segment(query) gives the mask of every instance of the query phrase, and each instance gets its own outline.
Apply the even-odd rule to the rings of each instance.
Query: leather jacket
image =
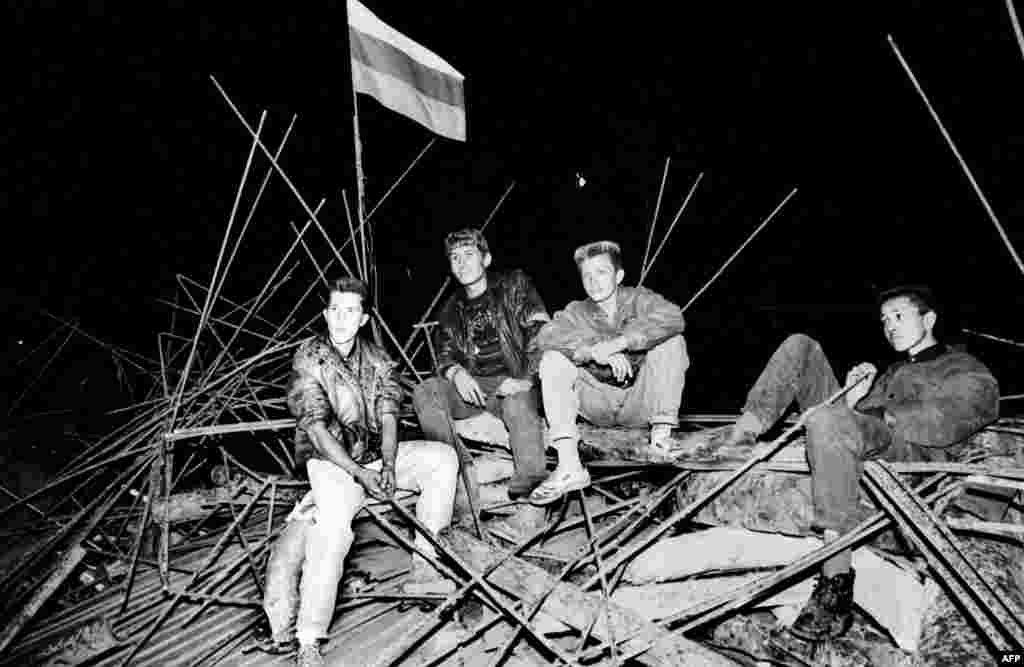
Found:
[[[322,458],[316,450],[307,432],[314,423],[322,422],[357,464],[366,464],[380,457],[380,416],[387,413],[397,413],[403,396],[395,370],[396,365],[386,352],[371,342],[358,338],[348,357],[344,359],[325,336],[320,335],[303,342],[295,352],[286,403],[297,420],[295,439],[295,459],[299,474],[305,472],[305,463],[311,458]]]
[[[543,325],[550,319],[545,306],[529,277],[519,269],[505,273],[489,273],[487,289],[480,298],[485,298],[496,323],[499,341],[505,362],[511,377],[528,378],[532,364],[527,355],[529,343]],[[442,377],[452,365],[460,364],[473,376],[476,370],[476,359],[469,339],[465,308],[468,298],[461,287],[446,302],[439,314],[439,324],[435,336],[437,359],[437,371]]]

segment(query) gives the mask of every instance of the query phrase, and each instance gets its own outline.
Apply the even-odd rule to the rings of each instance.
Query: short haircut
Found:
[[[445,239],[445,256],[449,257],[452,251],[459,247],[467,245],[472,245],[476,247],[482,255],[488,254],[489,250],[488,243],[480,230],[473,228],[466,228],[448,234]]]
[[[917,307],[921,315],[931,312],[938,314],[938,302],[931,288],[922,284],[909,284],[894,287],[882,291],[877,298],[876,303],[878,310],[887,302],[893,299],[904,297]]]
[[[616,270],[622,269],[622,258],[620,245],[612,241],[596,241],[578,247],[574,252],[573,258],[578,267],[586,260],[601,255],[607,255]]]
[[[336,292],[341,293],[351,293],[356,294],[360,297],[364,310],[369,299],[369,290],[365,282],[355,277],[346,276],[331,280],[325,289],[324,296],[325,304],[329,304],[331,295]]]

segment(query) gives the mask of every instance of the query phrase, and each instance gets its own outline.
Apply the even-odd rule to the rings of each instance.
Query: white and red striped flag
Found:
[[[348,0],[349,39],[354,90],[372,96],[387,108],[411,118],[441,136],[460,141],[466,141],[466,123],[463,76],[439,56],[384,23],[357,0]]]

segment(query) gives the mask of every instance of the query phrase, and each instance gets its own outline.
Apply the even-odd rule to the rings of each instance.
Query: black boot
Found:
[[[848,572],[826,577],[820,574],[811,597],[799,614],[790,631],[796,636],[809,641],[818,641],[836,638],[845,633],[852,624],[853,588],[855,573],[852,569]]]

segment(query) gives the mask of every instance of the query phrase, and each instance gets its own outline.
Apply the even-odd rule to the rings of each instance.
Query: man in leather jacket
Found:
[[[424,381],[414,391],[413,401],[425,438],[453,443],[449,420],[466,418],[485,410],[502,419],[508,431],[516,471],[509,484],[509,495],[514,498],[527,495],[546,476],[543,424],[538,412],[537,388],[531,378],[531,364],[527,356],[529,343],[540,327],[551,319],[529,276],[519,270],[500,273],[488,271],[492,259],[487,242],[479,230],[467,229],[448,234],[444,242],[452,274],[460,286],[442,307],[436,332],[437,376]],[[462,509],[456,500],[456,513]]]
[[[286,527],[277,541],[269,558],[263,604],[271,627],[270,650],[287,649],[298,640],[298,664],[304,667],[324,664],[318,646],[331,624],[344,561],[353,542],[352,522],[368,496],[378,500],[388,499],[398,490],[419,492],[415,515],[435,534],[450,523],[459,462],[452,446],[438,441],[397,441],[397,411],[403,394],[395,376],[395,364],[384,350],[356,335],[369,318],[362,308],[368,294],[364,282],[354,278],[340,278],[327,287],[327,304],[323,312],[328,331],[303,342],[295,352],[286,404],[296,418],[296,463],[306,471],[311,489],[290,514]],[[455,587],[418,554],[414,554],[410,576],[403,588],[409,594],[450,593]],[[431,555],[435,549],[424,536],[416,534],[416,546]]]

